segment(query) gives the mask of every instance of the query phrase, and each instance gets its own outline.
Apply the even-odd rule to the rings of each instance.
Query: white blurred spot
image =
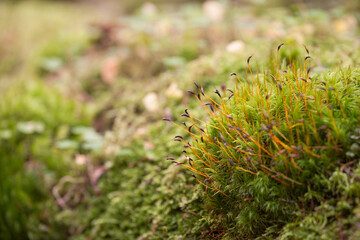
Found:
[[[172,98],[182,98],[183,96],[183,91],[180,89],[179,88],[177,84],[176,83],[172,83],[168,88],[165,93],[166,96]]]
[[[238,53],[244,50],[245,46],[245,45],[242,41],[238,40],[234,41],[230,43],[226,46],[226,51],[230,53]]]
[[[142,100],[146,110],[150,112],[156,112],[158,111],[160,107],[159,106],[159,100],[157,94],[152,92],[153,93],[148,93]]]

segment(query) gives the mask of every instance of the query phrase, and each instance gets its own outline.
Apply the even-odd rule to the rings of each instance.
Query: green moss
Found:
[[[349,141],[349,137],[359,125],[359,99],[360,93],[359,70],[336,70],[322,75],[309,73],[308,64],[295,65],[294,58],[298,58],[298,53],[293,57],[290,52],[289,59],[280,58],[280,62],[285,61],[284,69],[277,70],[277,61],[273,62],[270,72],[276,76],[247,74],[246,79],[237,79],[236,86],[225,92],[218,92],[216,98],[210,98],[198,87],[199,94],[196,98],[210,115],[210,121],[203,126],[192,114],[187,112],[183,116],[188,118],[187,132],[191,131],[192,142],[188,145],[185,141],[188,161],[179,160],[175,162],[184,166],[195,174],[196,179],[203,189],[205,205],[215,218],[215,225],[221,230],[216,233],[228,238],[252,238],[270,236],[276,236],[283,225],[295,217],[298,210],[310,211],[323,200],[328,193],[324,187],[330,185],[324,180],[332,176],[342,177],[332,174],[338,164],[350,162],[346,151],[352,146]],[[351,208],[344,203],[340,208]]]
[[[323,185],[324,187],[323,192],[328,194],[321,199],[321,204],[315,208],[313,212],[298,211],[294,221],[285,225],[280,234],[279,239],[336,239],[340,238],[355,239],[359,238],[359,227],[360,219],[358,206],[360,198],[360,186],[358,182],[359,174],[359,167],[351,167],[346,168],[346,174],[338,170],[334,172],[330,179],[327,178],[322,180],[327,183]],[[332,199],[328,197],[332,195]]]

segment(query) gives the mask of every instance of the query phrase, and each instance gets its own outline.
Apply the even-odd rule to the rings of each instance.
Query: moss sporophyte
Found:
[[[299,60],[294,59],[289,62],[279,59],[279,53],[284,44],[280,44],[277,49],[276,62],[261,73],[257,66],[254,74],[251,65],[251,55],[247,60],[247,71],[243,78],[234,72],[230,76],[236,80],[233,88],[223,89],[221,93],[216,89],[214,97],[210,97],[196,81],[194,90],[187,91],[193,95],[209,115],[209,121],[204,121],[196,117],[187,110],[181,116],[188,120],[179,124],[168,118],[163,119],[172,123],[185,131],[192,141],[187,143],[185,136],[175,136],[174,140],[183,143],[186,160],[168,159],[191,171],[199,184],[203,186],[209,198],[220,193],[229,198],[237,197],[227,186],[241,179],[255,178],[262,174],[267,175],[275,181],[290,188],[301,186],[306,189],[312,175],[329,171],[342,161],[347,161],[342,157],[347,133],[358,124],[359,80],[352,77],[352,69],[348,69],[321,75],[312,72],[309,50],[305,47],[307,55]],[[242,200],[248,200],[247,196]]]

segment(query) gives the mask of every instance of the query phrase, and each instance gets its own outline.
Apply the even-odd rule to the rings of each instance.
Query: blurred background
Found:
[[[181,147],[169,142],[177,131],[159,120],[164,116],[177,117],[187,106],[195,110],[196,106],[185,92],[193,87],[193,81],[200,82],[206,89],[232,84],[229,75],[232,71],[244,75],[247,57],[252,55],[259,66],[270,62],[277,45],[283,42],[288,46],[282,53],[282,57],[294,59],[305,55],[304,44],[310,50],[315,72],[324,72],[331,68],[342,66],[358,66],[360,57],[360,0],[235,0],[231,1],[141,0],[42,0],[1,0],[0,5],[0,230],[0,239],[159,239],[163,238],[180,239],[191,231],[177,224],[187,212],[202,209],[198,197],[193,194],[193,181],[181,169],[175,168],[163,159],[171,155],[180,155]]]

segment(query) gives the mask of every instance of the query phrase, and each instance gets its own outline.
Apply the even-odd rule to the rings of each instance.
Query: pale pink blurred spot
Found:
[[[147,134],[147,130],[145,128],[141,127],[137,128],[134,134],[134,138],[140,138],[145,135]]]
[[[217,1],[212,1],[212,0],[210,1],[206,1],[203,5],[203,11],[206,17],[207,17],[213,21],[215,22],[219,22],[223,20],[225,12],[225,7],[221,2]]]
[[[87,160],[87,156],[82,154],[76,154],[75,159],[75,163],[78,165],[82,165],[86,164]]]
[[[104,82],[109,84],[115,80],[118,75],[119,69],[119,59],[115,57],[108,57],[104,62],[101,68],[101,76]]]
[[[158,11],[158,9],[155,4],[154,4],[151,2],[147,2],[143,4],[141,8],[141,12],[143,15],[152,16],[156,15]]]
[[[151,150],[155,148],[155,145],[152,143],[148,141],[145,141],[144,144],[144,148],[148,150]]]
[[[95,169],[91,172],[89,172],[89,176],[91,184],[94,186],[96,186],[98,181],[100,178],[105,172],[106,171],[104,167],[102,166],[97,166],[99,167],[95,167]]]

